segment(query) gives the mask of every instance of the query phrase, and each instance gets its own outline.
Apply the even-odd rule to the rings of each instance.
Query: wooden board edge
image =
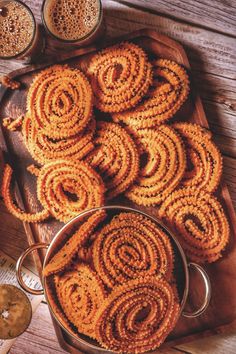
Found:
[[[163,348],[168,348],[188,343],[194,341],[212,336],[217,335],[223,334],[228,332],[229,334],[232,330],[236,330],[236,320],[232,320],[234,321],[210,329],[206,329],[201,332],[197,332],[197,333],[191,335],[185,336],[165,342],[164,341]]]

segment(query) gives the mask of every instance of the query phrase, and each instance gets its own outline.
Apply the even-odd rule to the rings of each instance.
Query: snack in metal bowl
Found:
[[[76,335],[76,331],[98,341],[102,347],[119,352],[129,353],[144,352],[158,347],[174,327],[180,314],[180,303],[173,273],[174,263],[174,251],[169,237],[160,226],[146,216],[133,212],[121,212],[112,217],[103,210],[99,210],[92,213],[87,219],[83,220],[78,229],[52,257],[44,269],[44,274],[47,278],[47,286],[49,290],[50,305],[68,331]],[[84,260],[80,256],[80,249],[92,249],[92,258]]]

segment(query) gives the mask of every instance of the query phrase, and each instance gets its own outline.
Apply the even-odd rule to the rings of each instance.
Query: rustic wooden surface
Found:
[[[162,33],[169,35],[183,44],[189,57],[195,81],[202,98],[205,110],[217,143],[224,154],[224,177],[229,187],[234,206],[236,206],[236,127],[235,123],[236,100],[235,96],[236,78],[235,64],[236,54],[235,42],[236,30],[236,6],[235,1],[223,1],[209,0],[193,1],[186,0],[180,2],[176,0],[162,1],[157,0],[147,1],[142,0],[126,1],[107,1],[103,1],[108,36],[117,36],[121,34],[145,27],[150,27]],[[46,305],[42,304],[35,315],[32,324],[25,334],[18,339],[12,349],[10,353],[48,353],[63,352],[57,344]],[[236,334],[230,333],[201,340],[176,347],[171,350],[165,350],[164,353],[234,353],[236,346]],[[0,207],[1,218],[0,223],[0,235],[8,235],[7,242],[1,236],[0,247],[11,255],[17,257],[22,249],[26,247],[25,235],[20,222],[8,215],[1,202]],[[7,73],[22,66],[15,62],[0,61],[0,73]],[[40,14],[41,0],[29,0],[26,3],[31,7],[40,22]],[[54,42],[47,42],[47,53],[54,52]]]

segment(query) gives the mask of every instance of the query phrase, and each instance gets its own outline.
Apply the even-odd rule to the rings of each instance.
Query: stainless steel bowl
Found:
[[[103,354],[114,353],[101,347],[100,347],[98,343],[91,339],[81,334],[77,335],[72,332],[69,332],[63,325],[51,306],[48,294],[48,278],[42,277],[43,290],[35,290],[30,288],[24,283],[21,270],[23,262],[26,256],[33,251],[46,247],[47,251],[44,259],[43,268],[44,268],[63,243],[70,237],[71,233],[75,230],[82,218],[89,216],[96,211],[104,209],[108,214],[113,216],[121,212],[134,212],[146,216],[162,228],[169,237],[170,238],[175,255],[175,264],[174,273],[181,302],[181,306],[180,315],[191,318],[199,316],[206,310],[209,304],[211,296],[211,288],[210,281],[206,272],[202,267],[195,263],[188,263],[184,251],[176,238],[170,230],[158,219],[142,211],[129,207],[116,205],[114,206],[107,206],[96,208],[83,212],[66,224],[55,236],[50,244],[40,243],[32,245],[22,253],[17,262],[16,267],[16,273],[18,281],[22,288],[28,292],[35,295],[40,294],[45,294],[51,314],[63,330],[68,335],[72,342],[74,347],[81,351],[92,354],[97,353]],[[184,311],[185,305],[188,297],[189,289],[189,268],[191,267],[195,268],[200,274],[203,280],[205,288],[205,292],[201,306],[193,312],[188,312]]]

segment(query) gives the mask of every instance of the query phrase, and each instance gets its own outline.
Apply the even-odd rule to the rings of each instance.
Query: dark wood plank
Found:
[[[224,157],[224,168],[223,173],[224,179],[229,189],[230,193],[234,205],[235,211],[236,209],[236,159],[235,159],[228,157]]]
[[[33,316],[31,323],[29,327],[24,334],[17,339],[10,351],[10,354],[23,354],[21,353],[30,354],[37,354],[42,353],[47,354],[66,353],[59,345],[56,337],[51,319],[47,305],[43,303],[41,303],[36,311]]]
[[[1,217],[0,218],[0,248],[3,252],[7,254],[16,260],[21,254],[29,245],[25,232],[22,222],[9,213],[6,208],[1,198],[0,201],[0,213]],[[30,270],[36,271],[33,258],[34,257],[28,256],[24,263]]]
[[[180,350],[186,353],[199,354],[233,354],[235,353],[236,343],[236,327],[225,334],[220,334],[216,336],[205,338],[200,339],[193,342],[188,343],[175,347],[175,348]]]
[[[235,36],[236,32],[236,4],[234,0],[223,1],[221,0],[203,0],[199,1],[191,0],[181,0],[183,1],[175,0],[135,0],[129,1],[118,0],[118,2],[125,4],[132,8],[136,7],[145,12],[156,14],[161,14],[169,18],[189,24],[195,24],[199,27],[204,27],[219,32],[230,35]]]

